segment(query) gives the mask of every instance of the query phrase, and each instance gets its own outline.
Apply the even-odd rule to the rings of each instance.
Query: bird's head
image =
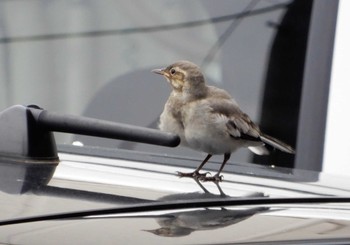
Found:
[[[193,63],[188,61],[179,61],[175,63],[168,66],[164,68],[151,70],[155,73],[162,75],[165,77],[175,91],[180,92],[184,91],[190,93],[194,93],[202,90],[205,86],[205,80],[203,75],[199,67]]]

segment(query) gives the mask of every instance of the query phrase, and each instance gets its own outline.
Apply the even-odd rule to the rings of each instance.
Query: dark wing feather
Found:
[[[290,146],[279,140],[268,135],[262,134],[260,137],[261,141],[281,151],[292,154],[295,154],[295,150]]]
[[[219,113],[225,115],[229,120],[226,124],[229,133],[233,138],[251,141],[260,141],[277,149],[281,151],[293,154],[295,153],[295,150],[290,146],[281,141],[270,136],[266,135],[262,133],[257,125],[253,123],[249,116],[241,111],[234,101],[229,100],[223,101],[222,99],[219,101],[212,101],[211,106],[213,113]]]
[[[220,114],[225,115],[229,120],[226,125],[230,135],[234,138],[255,141],[260,141],[259,136],[260,138],[260,131],[257,125],[253,123],[247,114],[243,113],[235,103],[234,101],[228,100],[222,100],[218,101],[216,100],[212,100],[211,103],[212,112]]]

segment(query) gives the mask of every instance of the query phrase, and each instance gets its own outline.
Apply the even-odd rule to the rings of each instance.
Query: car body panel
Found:
[[[204,244],[249,242],[300,241],[327,239],[350,239],[350,203],[322,203],[316,204],[300,203],[290,204],[281,204],[222,206],[202,208],[179,209],[105,215],[43,221],[1,226],[0,242],[12,244],[37,244],[41,243],[60,244],[71,242],[78,244],[91,244],[97,241],[102,244],[150,243],[155,244]],[[255,176],[253,167],[245,173],[226,173],[224,182],[218,184],[197,182],[190,178],[178,178],[175,171],[189,171],[189,168],[130,161],[114,158],[93,157],[75,154],[59,153],[60,162],[47,185],[37,186],[24,192],[1,192],[2,207],[1,220],[64,213],[104,209],[146,204],[154,202],[184,201],[233,198],[290,197],[349,196],[350,182],[346,179],[320,175],[317,181],[303,183]],[[279,168],[268,170],[280,172]],[[236,165],[237,170],[242,166]]]

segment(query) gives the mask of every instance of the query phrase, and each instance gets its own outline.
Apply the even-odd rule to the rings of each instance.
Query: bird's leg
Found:
[[[208,154],[206,158],[204,159],[200,165],[195,171],[188,173],[177,172],[178,176],[180,177],[184,177],[201,178],[205,178],[207,174],[208,173],[199,173],[199,172],[202,168],[212,156],[211,154]]]
[[[194,178],[194,180],[199,186],[203,191],[204,193],[209,194],[210,194],[210,193],[200,182],[198,178]]]
[[[214,182],[218,189],[221,197],[227,197],[229,196],[225,194],[221,187],[220,188],[219,182]]]
[[[213,176],[207,177],[205,176],[200,178],[200,180],[205,181],[212,181],[216,183],[221,182],[223,179],[223,175],[220,175],[220,174],[228,160],[229,160],[231,155],[230,153],[226,153],[224,154],[224,158],[223,162],[220,167],[219,171]]]

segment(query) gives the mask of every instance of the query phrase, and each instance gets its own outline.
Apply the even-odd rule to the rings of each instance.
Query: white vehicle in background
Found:
[[[350,102],[348,94],[350,90],[350,86],[347,73],[348,69],[347,65],[350,55],[350,49],[349,45],[350,37],[350,32],[348,25],[350,18],[349,12],[350,10],[350,3],[347,1],[340,1],[339,6],[337,20],[332,66],[328,104],[326,133],[324,154],[323,159],[323,170],[328,173],[332,173],[340,175],[350,175],[350,166],[346,163],[350,162],[350,155],[347,153],[350,146],[347,139],[350,137],[349,131],[345,130],[343,125],[347,125],[350,120],[350,113],[347,113]]]

